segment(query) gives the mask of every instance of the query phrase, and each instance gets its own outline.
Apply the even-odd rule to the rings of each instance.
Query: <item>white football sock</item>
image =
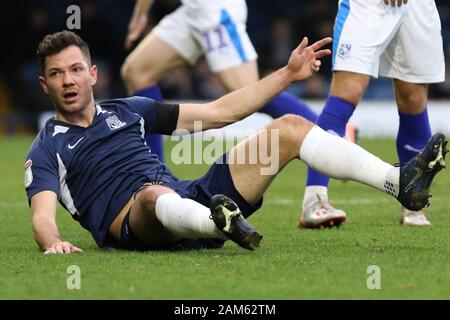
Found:
[[[347,180],[351,180],[363,183],[385,192],[393,196],[397,196],[399,192],[399,177],[400,169],[392,166],[358,146],[342,138],[326,132],[317,126],[314,126],[305,137],[300,150],[300,158],[312,168],[323,174],[336,179]]]
[[[168,230],[182,238],[189,238],[193,239],[198,238],[217,238],[224,239],[226,238],[222,232],[218,230],[213,220],[208,217],[211,215],[210,209],[203,205],[190,199],[182,198],[177,193],[167,193],[158,197],[155,208],[156,215],[158,219]]]

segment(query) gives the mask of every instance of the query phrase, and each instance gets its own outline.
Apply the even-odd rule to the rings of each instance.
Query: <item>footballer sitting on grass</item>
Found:
[[[242,247],[252,250],[259,246],[262,235],[245,220],[262,205],[263,195],[278,172],[291,160],[298,159],[327,176],[364,183],[397,198],[402,205],[411,210],[419,210],[429,204],[429,189],[435,174],[443,168],[447,142],[444,135],[438,133],[432,137],[422,152],[402,167],[394,167],[352,143],[326,132],[299,116],[287,115],[273,121],[266,128],[244,140],[220,157],[203,177],[188,181],[179,181],[159,159],[152,154],[143,137],[149,133],[172,134],[178,130],[193,132],[195,121],[201,121],[203,129],[219,128],[240,120],[255,112],[274,96],[288,87],[292,82],[306,79],[320,69],[320,58],[330,55],[330,50],[321,48],[331,42],[332,38],[325,38],[309,46],[307,38],[293,51],[287,65],[256,83],[211,102],[202,104],[162,104],[147,98],[133,97],[95,103],[92,89],[97,79],[97,68],[92,64],[87,44],[72,32],[65,31],[45,36],[37,50],[42,70],[39,82],[54,104],[57,116],[47,121],[29,150],[25,167],[25,186],[32,212],[32,222],[35,238],[40,248],[46,253],[80,253],[81,249],[61,238],[55,220],[57,200],[84,228],[88,229],[99,246],[131,250],[217,248],[222,246],[225,240],[230,239]],[[260,159],[254,163],[242,163],[239,158],[249,159],[250,152],[259,152],[260,140],[268,141],[264,153],[278,157],[279,167],[273,172],[263,174],[264,164]],[[275,132],[279,138],[276,144],[266,137]]]

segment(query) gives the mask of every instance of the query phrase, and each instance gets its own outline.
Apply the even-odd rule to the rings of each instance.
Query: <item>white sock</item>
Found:
[[[317,195],[319,195],[321,199],[327,201],[328,199],[328,194],[327,192],[328,188],[324,186],[306,186],[305,189],[303,201],[303,209],[304,211],[318,201],[318,199]]]
[[[193,239],[198,238],[225,238],[224,234],[218,230],[213,220],[208,217],[211,215],[210,209],[203,205],[190,199],[182,198],[177,193],[167,193],[158,197],[155,208],[156,215],[159,221],[171,232],[183,238],[189,238]]]
[[[358,146],[340,137],[328,133],[317,126],[314,126],[305,137],[300,150],[300,158],[307,164],[314,169],[323,174],[336,179],[347,180],[351,180],[366,184],[393,196],[397,196],[399,192],[399,175],[400,169],[392,166]]]

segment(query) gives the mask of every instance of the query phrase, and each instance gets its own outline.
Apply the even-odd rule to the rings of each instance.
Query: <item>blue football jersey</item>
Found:
[[[133,194],[145,183],[153,181],[165,183],[177,180],[165,164],[158,160],[157,156],[152,154],[144,139],[144,135],[155,132],[158,123],[158,108],[165,108],[153,100],[141,97],[105,101],[96,105],[96,111],[92,124],[86,128],[59,121],[54,118],[47,121],[45,127],[41,130],[30,148],[25,165],[25,184],[28,200],[31,201],[32,196],[41,191],[48,190],[55,192],[61,205],[85,228],[90,231],[99,246],[103,246],[108,229],[113,220]]]

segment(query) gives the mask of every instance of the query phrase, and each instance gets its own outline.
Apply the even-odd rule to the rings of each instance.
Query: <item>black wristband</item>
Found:
[[[173,135],[171,134],[176,130],[179,114],[179,104],[168,104],[157,102],[155,102],[155,123],[152,127],[151,133],[156,133],[168,135]]]

